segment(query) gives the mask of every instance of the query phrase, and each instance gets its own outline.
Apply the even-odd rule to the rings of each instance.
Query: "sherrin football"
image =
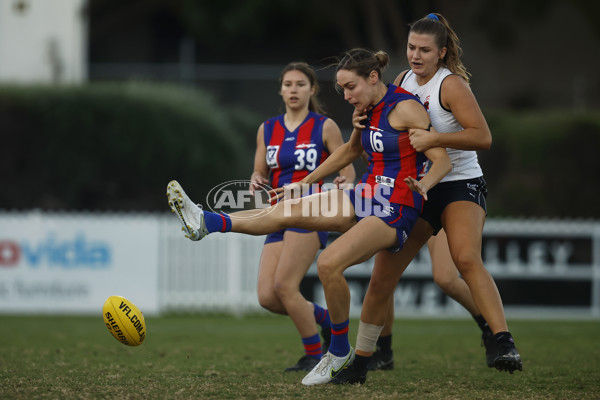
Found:
[[[138,346],[143,342],[146,336],[146,324],[142,313],[131,301],[121,296],[114,295],[109,297],[105,302],[103,306],[103,317],[107,328],[112,335],[120,342],[126,345],[133,346]]]

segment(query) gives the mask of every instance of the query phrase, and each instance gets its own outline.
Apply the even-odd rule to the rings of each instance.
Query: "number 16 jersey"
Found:
[[[409,188],[403,179],[410,176],[418,180],[424,172],[427,162],[427,158],[423,153],[417,152],[410,143],[407,130],[400,131],[393,128],[388,121],[388,114],[401,102],[405,100],[415,100],[421,104],[417,98],[405,90],[393,85],[388,85],[388,91],[379,103],[367,112],[367,123],[361,134],[361,143],[368,156],[368,168],[361,181],[363,185],[358,193],[365,198],[377,198],[378,194],[382,199],[392,203],[409,206],[421,211],[423,204],[423,197]]]

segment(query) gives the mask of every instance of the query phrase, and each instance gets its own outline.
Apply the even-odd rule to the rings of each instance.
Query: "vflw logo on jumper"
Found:
[[[277,168],[279,167],[278,160],[278,155],[280,147],[279,145],[269,145],[268,147],[267,145],[266,159],[267,165],[271,168]]]

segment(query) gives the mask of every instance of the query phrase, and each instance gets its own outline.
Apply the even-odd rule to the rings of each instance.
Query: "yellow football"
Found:
[[[114,295],[109,297],[105,302],[103,306],[103,317],[107,328],[112,335],[120,342],[126,345],[133,346],[138,346],[143,342],[146,336],[146,324],[142,312],[129,300],[121,296]]]

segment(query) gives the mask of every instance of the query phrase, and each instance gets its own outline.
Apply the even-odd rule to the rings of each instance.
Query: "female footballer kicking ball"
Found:
[[[389,60],[387,53],[356,49],[347,52],[337,66],[336,80],[347,101],[359,110],[370,109],[370,126],[362,130],[354,129],[349,141],[340,147],[316,169],[302,180],[279,189],[278,193],[286,198],[266,213],[262,210],[247,210],[228,215],[204,212],[190,200],[176,181],[171,181],[166,189],[170,206],[180,219],[189,238],[196,241],[213,232],[237,232],[255,235],[269,234],[281,229],[293,227],[319,231],[327,229],[344,233],[322,252],[317,261],[318,274],[323,286],[330,315],[332,335],[329,350],[317,365],[302,381],[305,386],[328,383],[354,359],[354,352],[348,341],[350,291],[342,272],[349,267],[366,260],[381,250],[398,251],[402,248],[418,218],[428,191],[450,171],[451,165],[445,149],[432,147],[424,153],[415,152],[408,138],[408,129],[427,129],[431,123],[424,107],[414,96],[397,86],[383,84],[381,75]],[[367,151],[369,164],[360,184],[353,190],[332,190],[294,199],[293,193],[301,192],[304,185],[314,183],[348,165],[362,154]],[[428,158],[432,163],[428,171],[424,169]]]

